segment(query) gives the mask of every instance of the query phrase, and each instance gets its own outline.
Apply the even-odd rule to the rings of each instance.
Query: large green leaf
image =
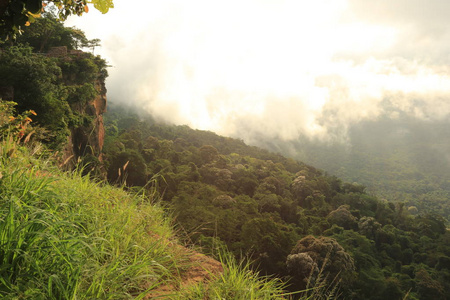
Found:
[[[113,0],[92,0],[91,3],[93,3],[95,8],[101,12],[103,13],[107,13],[109,10],[109,9],[114,7]]]

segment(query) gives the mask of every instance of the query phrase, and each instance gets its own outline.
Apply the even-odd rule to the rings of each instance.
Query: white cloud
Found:
[[[445,9],[450,6],[446,1],[400,1],[395,3],[384,1],[352,1],[336,0],[306,1],[290,0],[280,1],[268,0],[228,1],[194,0],[190,1],[174,0],[159,1],[153,0],[115,0],[116,8],[104,16],[93,13],[71,22],[87,32],[89,37],[103,39],[102,53],[114,66],[108,84],[109,97],[112,101],[135,102],[155,115],[172,122],[215,131],[227,135],[237,135],[249,141],[254,136],[271,138],[294,139],[300,134],[323,137],[329,134],[344,135],[348,125],[364,118],[372,118],[386,112],[386,100],[397,109],[422,118],[443,118],[449,114],[450,79],[448,68],[443,63],[448,62],[450,26],[446,20]]]

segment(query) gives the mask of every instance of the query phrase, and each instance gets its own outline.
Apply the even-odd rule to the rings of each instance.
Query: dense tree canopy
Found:
[[[450,161],[447,156],[450,151],[449,118],[424,120],[406,115],[401,113],[396,119],[386,116],[371,120],[364,120],[349,127],[347,143],[335,143],[303,137],[296,141],[290,142],[276,140],[269,144],[277,145],[276,150],[288,154],[292,153],[291,149],[302,149],[295,153],[295,158],[321,168],[349,182],[357,182],[367,186],[367,192],[390,201],[405,202],[406,208],[416,213],[433,213],[440,214],[450,222]]]
[[[157,193],[173,212],[181,232],[186,233],[186,239],[201,246],[209,253],[225,245],[237,256],[244,255],[255,262],[254,266],[265,274],[275,274],[288,281],[292,290],[303,288],[314,276],[341,283],[341,295],[349,299],[401,299],[408,293],[409,299],[427,299],[429,294],[443,300],[450,289],[450,235],[444,224],[445,220],[436,215],[413,214],[401,203],[393,203],[378,199],[365,193],[365,188],[359,184],[343,183],[335,177],[327,176],[311,166],[253,147],[246,146],[242,141],[221,137],[209,132],[193,130],[185,126],[173,126],[156,123],[151,117],[140,117],[121,108],[110,107],[106,120],[106,130],[110,133],[105,144],[105,162],[112,182],[117,182],[117,173],[126,172],[128,186],[141,185],[131,178],[144,178],[156,180],[144,187],[151,193]],[[137,169],[123,169],[124,161],[144,163]],[[124,160],[123,153],[134,153]]]

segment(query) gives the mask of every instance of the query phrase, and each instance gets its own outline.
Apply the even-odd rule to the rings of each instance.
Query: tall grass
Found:
[[[188,286],[181,290],[179,294],[170,299],[214,299],[253,300],[286,299],[291,299],[292,294],[285,292],[286,286],[282,281],[276,278],[258,276],[258,273],[252,270],[250,263],[243,261],[239,262],[230,254],[225,253],[220,256],[220,260],[224,268],[224,272],[208,283],[201,282],[195,285]]]
[[[339,287],[338,276],[331,282],[327,282],[327,277],[323,271],[325,264],[321,269],[319,273],[316,277],[310,276],[308,285],[306,289],[301,291],[291,292],[286,291],[288,287],[286,283],[275,277],[261,276],[253,270],[250,262],[243,260],[239,262],[230,254],[226,252],[220,251],[218,255],[225,271],[209,283],[200,282],[194,285],[189,285],[182,289],[177,295],[170,297],[170,299],[177,300],[189,299],[220,300],[259,300],[282,299],[313,300],[326,300],[339,299]]]
[[[162,210],[140,197],[134,197],[117,188],[91,181],[87,176],[81,177],[79,172],[64,174],[55,168],[47,161],[32,156],[29,149],[21,146],[10,139],[4,139],[0,146],[0,299],[123,299],[141,297],[146,294],[144,287],[152,288],[163,283],[171,278],[179,260],[169,248],[168,241],[173,234],[170,224],[163,216]]]

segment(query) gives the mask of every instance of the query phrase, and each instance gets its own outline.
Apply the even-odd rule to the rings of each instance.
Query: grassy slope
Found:
[[[51,160],[42,158],[40,146],[36,145],[33,149],[23,147],[12,141],[0,141],[0,294],[2,299],[134,299],[143,298],[165,286],[174,287],[160,296],[165,299],[205,299],[209,297],[232,299],[279,299],[281,290],[277,281],[259,279],[247,269],[233,262],[223,263],[224,272],[214,277],[209,286],[199,280],[189,284],[182,283],[195,262],[188,257],[193,253],[176,244],[174,232],[169,220],[160,207],[151,204],[149,199],[130,195],[120,189],[100,183],[96,183],[78,173],[64,173],[54,167]]]

